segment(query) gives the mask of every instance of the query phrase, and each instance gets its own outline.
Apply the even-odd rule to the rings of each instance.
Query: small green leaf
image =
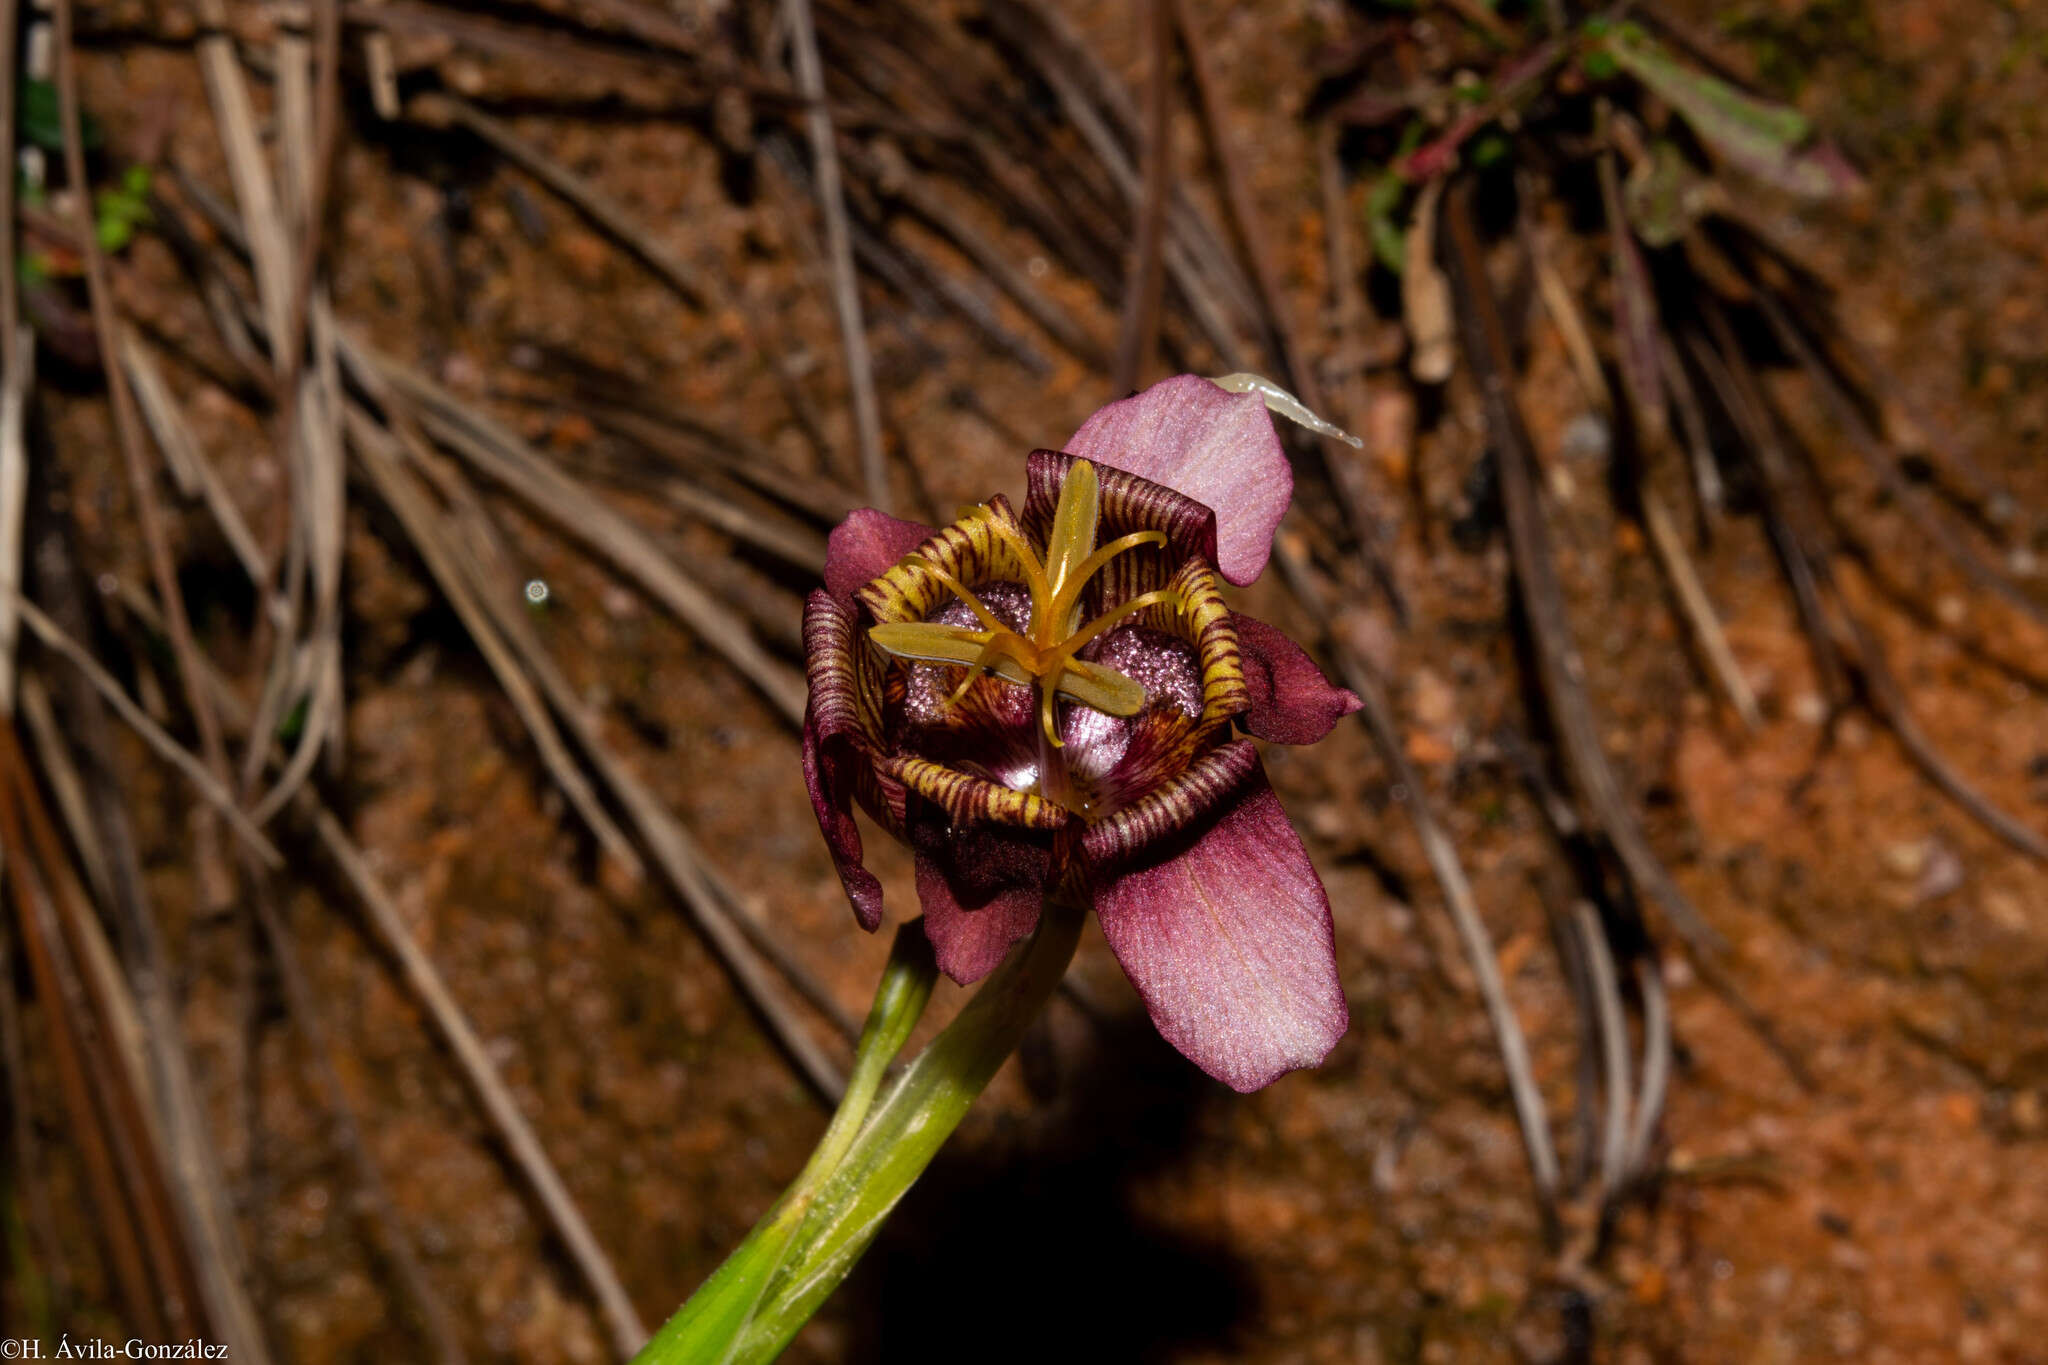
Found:
[[[1612,80],[1619,72],[1620,66],[1612,53],[1603,48],[1596,48],[1584,54],[1581,60],[1582,69],[1589,79],[1600,82]]]
[[[1512,150],[1512,144],[1505,134],[1495,131],[1483,135],[1475,141],[1470,154],[1471,164],[1477,168],[1484,168],[1500,163],[1508,158]]]
[[[1807,146],[1812,130],[1809,120],[1796,109],[1760,99],[1678,59],[1636,25],[1624,24],[1608,35],[1600,48],[1620,66],[1674,108],[1696,134],[1725,161],[1759,180],[1805,197],[1823,198],[1860,189],[1861,179],[1827,144]]]
[[[1367,231],[1375,256],[1387,269],[1398,275],[1405,270],[1406,254],[1405,234],[1399,212],[1406,193],[1406,184],[1398,175],[1390,171],[1382,174],[1369,191],[1366,206]]]

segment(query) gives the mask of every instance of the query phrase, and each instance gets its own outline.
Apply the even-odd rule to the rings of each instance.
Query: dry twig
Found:
[[[891,507],[875,383],[855,272],[832,114],[825,102],[824,77],[809,0],[783,0],[782,10],[789,33],[794,80],[798,92],[810,105],[805,120],[812,153],[812,172],[826,233],[827,256],[847,373],[864,489],[871,505],[886,511]]]

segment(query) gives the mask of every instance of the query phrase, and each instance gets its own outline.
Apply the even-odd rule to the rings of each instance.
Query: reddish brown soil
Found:
[[[1411,829],[1361,728],[1268,763],[1329,884],[1354,1026],[1325,1067],[1242,1099],[1205,1080],[1154,1039],[1098,934],[1083,942],[1077,979],[1098,1020],[1059,1002],[869,1260],[791,1353],[800,1360],[1438,1361],[1557,1357],[1567,1296],[1586,1294],[1601,1360],[2048,1360],[2048,870],[2002,845],[1926,782],[1868,713],[1851,713],[1824,743],[1809,652],[1762,533],[1734,519],[1701,563],[1768,721],[1750,736],[1706,699],[1639,535],[1615,519],[1600,470],[1554,455],[1582,402],[1553,331],[1536,325],[1522,394],[1539,447],[1567,476],[1551,503],[1563,572],[1608,746],[1681,885],[1732,944],[1731,974],[1812,1071],[1807,1088],[1670,952],[1680,1063],[1666,1120],[1667,1176],[1620,1224],[1611,1256],[1567,1286],[1550,1273],[1492,1038]],[[349,538],[349,755],[332,791],[477,1025],[650,1322],[702,1279],[797,1169],[824,1120],[671,900],[600,865],[501,696],[385,514],[358,509]],[[1861,209],[1778,219],[1843,288],[1843,315],[1929,422],[2039,508],[2048,508],[2048,122],[2048,10],[1990,0],[1750,1],[1695,13],[1738,23],[1728,49],[1842,135],[1876,186]],[[359,109],[342,159],[337,298],[353,325],[545,442],[574,470],[595,441],[548,355],[574,353],[758,439],[799,471],[818,467],[768,378],[744,363],[738,318],[696,315],[528,179],[441,141],[383,129]],[[1375,468],[1416,621],[1392,649],[1397,707],[1475,884],[1554,1115],[1571,1115],[1579,1041],[1542,908],[1565,877],[1538,812],[1491,739],[1501,724],[1529,729],[1499,540],[1470,553],[1448,536],[1484,433],[1463,383],[1395,468]],[[861,1010],[887,944],[854,928],[806,805],[791,731],[713,653],[509,502],[494,507],[551,599],[536,621],[616,743],[848,1009]],[[289,907],[377,1159],[474,1358],[546,1365],[608,1356],[597,1316],[398,982],[360,935],[345,891],[311,863]],[[133,786],[187,1001],[187,1021],[280,1359],[311,1364],[421,1359],[416,1336],[365,1236],[298,1038],[275,1018],[246,1060],[233,998],[234,922],[195,914],[181,791],[160,775]],[[1860,468],[1817,414],[1806,428],[1844,493],[1867,558],[1843,569],[1932,739],[1999,804],[2048,829],[2048,708],[2035,681],[1985,664],[1974,644],[2041,674],[2043,634],[1956,581],[1902,519],[1863,496]],[[793,356],[838,448],[852,449],[835,330],[819,272],[773,176],[736,204],[712,141],[686,120],[569,112],[520,117],[518,128],[604,188],[691,262],[722,262],[752,323]],[[994,357],[955,320],[913,320],[873,293],[878,368],[900,489],[943,509],[1020,485],[1023,450],[1062,439],[1109,394],[1105,379],[1062,357],[1044,378]],[[1198,3],[1298,315],[1327,343],[1321,198],[1302,122],[1306,54],[1338,31],[1340,5],[1298,0],[1256,8]],[[227,183],[194,63],[181,47],[114,45],[91,53],[87,97],[119,149],[161,135],[167,156],[217,188]],[[144,580],[103,406],[81,393],[51,405],[89,569]],[[202,442],[259,514],[277,481],[266,422],[192,368],[176,378]],[[122,290],[143,310],[208,336],[166,250],[146,238],[128,254]],[[618,500],[688,561],[727,555],[726,541],[651,500]],[[1141,69],[1122,6],[1088,15],[1123,70]],[[247,676],[240,626],[219,610],[200,623],[223,662]],[[1114,307],[1055,278],[1061,297],[1109,339]],[[1277,582],[1241,595],[1253,612],[1302,625]],[[1367,389],[1378,420],[1399,418],[1404,391],[1384,372]],[[227,564],[196,511],[180,532],[191,555]],[[877,857],[897,909],[915,904],[902,857]],[[1792,39],[1846,34],[1818,61]]]

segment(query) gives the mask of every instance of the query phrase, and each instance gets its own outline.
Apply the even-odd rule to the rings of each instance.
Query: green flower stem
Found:
[[[775,1358],[855,1265],[897,1203],[935,1156],[1055,989],[1073,955],[1084,916],[1082,908],[1048,900],[1034,935],[1014,951],[876,1104],[872,1079],[856,1112],[853,1107],[861,1076],[871,1065],[876,1079],[915,1021],[914,1013],[885,1053],[876,1028],[891,981],[885,974],[846,1099],[804,1172],[765,1221],[634,1360],[634,1365],[759,1365]],[[900,936],[891,971],[904,950]]]
[[[855,1063],[839,1106],[806,1166],[748,1238],[637,1355],[633,1365],[729,1360],[821,1186],[857,1137],[888,1067],[922,1015],[936,982],[937,966],[920,920],[900,926],[856,1049]]]

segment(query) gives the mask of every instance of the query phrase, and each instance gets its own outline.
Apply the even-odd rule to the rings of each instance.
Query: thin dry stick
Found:
[[[0,157],[6,161],[0,177],[0,716],[12,713],[15,688],[15,652],[19,621],[12,602],[22,583],[22,528],[28,480],[26,417],[34,370],[34,333],[20,321],[16,252],[16,148],[18,7],[15,0],[0,0]]]
[[[8,163],[0,184],[0,714],[12,712],[15,678],[14,657],[19,625],[11,601],[21,584],[22,532],[28,477],[26,414],[33,382],[34,334],[20,322],[15,259],[15,224],[14,119],[17,101],[15,55],[18,16],[14,0],[0,0],[0,154]]]
[[[432,126],[456,122],[479,137],[591,221],[671,287],[686,306],[702,310],[708,301],[719,313],[739,318],[749,347],[765,363],[798,425],[822,453],[827,447],[818,422],[794,372],[779,348],[763,340],[746,309],[737,305],[720,276],[698,274],[635,222],[628,210],[589,181],[577,176],[505,125],[468,102],[440,91],[421,95],[410,106],[411,115]]]
[[[1615,964],[1598,911],[1588,901],[1580,900],[1573,905],[1571,919],[1584,954],[1602,1061],[1603,1116],[1598,1165],[1602,1190],[1613,1192],[1625,1181],[1632,1092],[1626,1019],[1620,997]]]
[[[292,287],[291,251],[264,155],[257,117],[242,73],[221,0],[204,0],[200,8],[204,29],[196,47],[240,213],[240,225],[250,253],[264,312],[265,329],[274,341],[273,370],[280,373],[286,368],[284,338],[290,336],[289,300]]]
[[[1757,702],[1732,653],[1719,620],[1661,498],[1639,478],[1638,497],[1651,546],[1672,588],[1674,598],[1706,665],[1708,679],[1717,685],[1747,729],[1754,730],[1762,723]],[[1614,399],[1582,315],[1535,231],[1525,226],[1522,236],[1545,308],[1557,328],[1588,401],[1603,415],[1614,415]],[[1660,350],[1669,354],[1672,343],[1659,331]],[[1666,443],[1660,435],[1650,442],[1659,448]]]
[[[1000,249],[945,201],[936,189],[898,156],[889,157],[879,148],[856,163],[885,195],[889,195],[959,249],[1051,338],[1091,368],[1106,368],[1108,357],[1101,346]]]
[[[1029,20],[1016,24],[1007,5],[991,11],[991,18],[1008,26],[1007,33],[1059,99],[1063,113],[1110,176],[1127,204],[1137,213],[1142,203],[1142,183],[1115,133],[1088,94],[1078,74],[1064,64],[1060,53],[1049,52],[1038,26]],[[1161,250],[1165,267],[1188,305],[1188,310],[1228,371],[1246,368],[1225,304],[1204,280],[1179,234],[1170,230]],[[1169,230],[1179,224],[1178,215],[1169,218]]]
[[[825,538],[731,501],[705,486],[675,479],[663,479],[655,486],[660,495],[679,509],[744,544],[750,545],[813,577],[822,574],[826,558]]]
[[[1659,494],[1645,485],[1637,490],[1649,542],[1673,589],[1674,597],[1708,667],[1708,672],[1747,729],[1754,731],[1763,723],[1758,703],[1729,645],[1723,628],[1670,514]]]
[[[178,769],[206,802],[226,817],[229,826],[269,869],[279,869],[285,864],[277,849],[241,809],[221,779],[144,712],[91,654],[27,598],[16,598],[22,620],[43,643],[71,663],[114,710],[154,751]],[[207,701],[210,708],[214,699],[209,694]]]
[[[145,1329],[161,1322],[132,1215],[120,1193],[122,1188],[106,1133],[99,1120],[86,1080],[86,1061],[75,988],[67,992],[53,943],[58,938],[48,901],[31,888],[32,876],[17,862],[5,880],[16,909],[16,919],[35,991],[44,1004],[45,1028],[69,1125],[67,1135],[84,1164],[88,1199],[97,1214],[94,1226],[106,1243],[117,1292],[126,1305],[130,1322]],[[0,775],[0,832],[11,849],[27,846],[15,826],[12,774]]]
[[[216,1337],[241,1340],[259,1362],[269,1358],[247,1290],[248,1273],[229,1196],[195,1081],[161,934],[152,914],[140,859],[107,753],[104,699],[89,678],[67,675],[67,716],[71,732],[89,757],[91,805],[116,894],[104,906],[115,925],[131,987],[143,1017],[151,1071],[151,1091],[160,1107],[170,1185]],[[85,624],[76,573],[60,530],[51,522],[42,526],[34,552],[40,578],[53,594],[54,608],[81,632]]]
[[[1571,640],[1569,622],[1539,502],[1535,479],[1536,462],[1511,385],[1512,357],[1472,217],[1470,181],[1460,181],[1446,214],[1463,305],[1457,311],[1467,357],[1478,379],[1494,438],[1510,544],[1524,611],[1535,643],[1539,676],[1577,788],[1638,891],[1656,902],[1698,955],[1716,954],[1725,946],[1720,935],[1700,917],[1648,844],[1601,745],[1598,725],[1582,682],[1583,666]]]
[[[49,1286],[49,1322],[60,1321],[73,1290],[50,1196],[51,1187],[42,1145],[37,1139],[36,1114],[29,1089],[21,1017],[21,1001],[17,992],[8,916],[0,913],[0,1070],[6,1071],[11,1165],[30,1240],[32,1273],[39,1273]],[[29,1322],[31,1331],[45,1324]]]
[[[54,14],[56,80],[67,177],[81,191],[76,196],[80,237],[98,349],[102,357],[115,428],[156,588],[165,601],[167,632],[208,767],[225,772],[226,756],[218,719],[196,675],[197,650],[178,584],[176,567],[158,507],[131,394],[122,374],[117,329],[104,258],[91,220],[79,109],[72,35],[72,0],[56,0]],[[247,1334],[233,1324],[221,1324],[231,1335],[230,1345]],[[247,1312],[245,1303],[216,1305],[225,1313]],[[209,822],[198,831],[202,847],[211,841]]]
[[[0,368],[10,380],[24,367],[26,357],[22,339],[16,330],[19,316],[18,276],[13,263],[16,259],[16,118],[19,96],[17,88],[17,43],[20,31],[17,0],[0,0],[0,154],[5,156],[8,172],[0,181],[0,260],[10,264],[0,275]]]
[[[334,348],[332,306],[324,283],[317,283],[310,254],[295,261],[293,310],[283,341],[287,378],[297,374],[309,340],[314,364],[302,380],[284,385],[287,421],[295,421],[306,470],[304,515],[297,531],[305,538],[314,592],[314,615],[310,633],[316,682],[301,746],[307,771],[323,746],[336,770],[344,753],[341,601],[346,515],[345,457],[342,444],[341,384]],[[332,127],[328,127],[329,146],[319,147],[319,126],[336,111],[315,109],[318,97],[308,84],[306,42],[287,30],[279,33],[277,62],[283,178],[287,208],[305,217],[303,250],[318,253],[318,220],[332,146]],[[306,780],[288,765],[280,786]],[[298,329],[310,320],[310,335],[302,340]],[[322,65],[339,54],[331,49],[322,58]],[[258,760],[245,770],[246,780],[260,764]],[[296,291],[304,280],[303,300]],[[331,10],[335,0],[321,0]]]
[[[1342,355],[1342,394],[1334,414],[1316,406],[1323,396],[1316,365],[1300,365],[1301,392],[1312,408],[1327,416],[1368,427],[1364,420],[1370,401],[1364,375],[1367,366],[1360,329],[1368,308],[1357,273],[1352,267],[1351,222],[1336,129],[1326,122],[1316,129],[1318,172],[1323,194],[1325,247],[1333,311],[1337,319]],[[1341,496],[1344,509],[1369,573],[1386,597],[1398,625],[1406,628],[1411,612],[1387,551],[1388,535],[1358,457],[1351,449],[1325,442],[1326,465]],[[1251,230],[1264,237],[1254,205],[1246,205]],[[1285,335],[1291,335],[1291,319],[1285,311],[1278,317]],[[1229,146],[1219,127],[1215,134],[1220,146]]]
[[[911,286],[927,291],[937,302],[951,309],[979,333],[995,350],[1013,359],[1034,375],[1046,376],[1053,366],[1032,342],[1006,326],[985,291],[975,287],[881,226],[868,235],[877,251],[887,254]]]
[[[1673,341],[1668,333],[1660,337],[1659,358],[1664,385],[1678,414],[1699,507],[1699,523],[1703,539],[1705,529],[1720,512],[1725,504],[1725,489],[1715,459],[1712,442],[1696,389]]]
[[[2040,534],[2041,519],[2017,500],[1952,438],[1946,435],[1889,375],[1873,353],[1806,295],[1783,301],[1807,307],[1800,309],[1809,316],[1804,329],[1824,347],[1840,385],[1850,387],[1878,410],[1878,424],[1888,445],[1896,452],[1915,451],[1937,466],[1938,477],[1985,520],[1996,523],[2009,542],[2024,544]]]
[[[541,698],[509,648],[493,628],[470,575],[464,575],[442,522],[415,479],[399,465],[390,438],[357,407],[348,411],[348,432],[360,463],[387,506],[395,514],[441,590],[462,621],[523,722],[545,767],[609,856],[636,881],[643,873],[640,858],[611,818],[563,742]]]
[[[1686,333],[1688,348],[1745,443],[1752,461],[1766,480],[1766,490],[1781,485],[1787,473],[1787,462],[1765,410],[1760,388],[1746,368],[1723,359],[1723,352],[1739,361],[1740,350],[1719,309],[1708,308],[1705,316],[1717,339],[1712,344],[1695,330]],[[1834,706],[1847,702],[1849,684],[1827,617],[1816,572],[1817,556],[1809,553],[1799,533],[1777,507],[1774,498],[1764,499],[1764,524],[1787,578],[1810,648],[1822,692]]]
[[[1642,1007],[1643,1058],[1641,1067],[1643,1080],[1627,1149],[1626,1169],[1634,1179],[1649,1174],[1651,1149],[1667,1093],[1672,1061],[1672,1043],[1669,1007],[1663,981],[1662,968],[1654,953],[1647,953],[1637,961],[1637,978]]]
[[[444,520],[429,514],[405,490],[416,486],[398,477],[389,482],[413,514],[407,522],[432,570],[462,613],[474,636],[497,666],[499,653],[507,655],[500,677],[527,689],[525,668],[577,739],[591,764],[613,792],[648,846],[656,851],[659,866],[774,1037],[821,1096],[835,1098],[844,1085],[838,1071],[807,1036],[733,932],[733,926],[844,1034],[851,1026],[829,995],[745,912],[662,803],[628,774],[603,741],[597,719],[562,675],[519,608],[490,584],[509,580],[505,555],[474,491],[457,470],[432,455],[409,410],[371,372],[372,395],[393,416],[396,436],[419,469],[435,481],[454,513]],[[356,432],[369,459],[393,440],[357,413]],[[552,723],[541,713],[545,733],[553,735]],[[638,873],[637,855],[628,867]]]
[[[415,98],[408,107],[409,115],[422,123],[437,126],[453,123],[466,128],[591,220],[663,280],[689,307],[703,309],[714,287],[634,221],[627,209],[586,179],[577,176],[513,131],[510,126],[456,96],[432,91]]]
[[[1172,158],[1170,141],[1172,13],[1170,0],[1147,0],[1150,70],[1143,157],[1143,183],[1128,273],[1120,334],[1111,371],[1111,389],[1117,396],[1135,390],[1156,346],[1164,274],[1162,250],[1168,201],[1172,186]]]
[[[886,511],[891,507],[877,397],[855,272],[832,115],[826,101],[824,78],[809,0],[783,0],[782,11],[789,31],[794,81],[799,94],[809,103],[806,126],[812,154],[814,184],[826,231],[827,254],[850,391],[864,487],[872,506]]]
[[[2006,842],[2033,858],[2048,861],[2048,839],[1998,806],[1961,775],[1925,734],[1913,715],[1904,692],[1891,673],[1874,636],[1843,600],[1839,586],[1830,583],[1841,609],[1840,618],[1852,645],[1852,656],[1864,680],[1866,697],[1906,751],[1937,788]]]
[[[820,984],[745,910],[735,892],[714,869],[667,806],[631,773],[604,741],[598,719],[560,671],[524,616],[507,597],[478,592],[500,631],[515,650],[647,846],[655,852],[659,868],[782,1049],[822,1098],[835,1101],[845,1084],[839,1072],[796,1021],[747,948],[749,944],[843,1033],[850,1035],[851,1023]],[[441,484],[471,551],[461,562],[480,586],[489,571],[505,559],[475,494],[456,470],[439,467],[416,448],[412,455]]]
[[[180,1239],[162,1155],[171,1149],[161,1121],[161,1108],[151,1086],[143,1029],[133,996],[117,966],[98,919],[66,859],[11,727],[0,739],[15,783],[16,811],[31,843],[9,845],[22,853],[54,911],[95,1025],[87,1050],[102,1066],[100,1089],[142,1241],[154,1265],[165,1324],[175,1334],[191,1330],[204,1300],[190,1252]]]
[[[1102,56],[1097,45],[1087,42],[1063,10],[1042,0],[1009,0],[1028,14],[1038,30],[1045,35],[1062,66],[1070,68],[1089,102],[1103,110],[1115,132],[1115,147],[1140,145],[1140,119],[1136,101]],[[1198,211],[1184,189],[1176,187],[1169,201],[1169,235],[1186,253],[1188,270],[1183,289],[1192,280],[1203,293],[1213,286],[1220,303],[1248,321],[1256,319],[1260,308],[1257,294],[1206,215]]]
[[[1290,308],[1250,182],[1228,127],[1227,103],[1186,0],[1169,0],[1180,43],[1185,53],[1210,145],[1223,174],[1225,201],[1252,271],[1276,358],[1280,360],[1288,384],[1313,411],[1329,416],[1314,366],[1305,363]],[[1333,461],[1341,458],[1332,447],[1326,447]],[[1329,224],[1328,230],[1341,231],[1341,224]],[[1367,528],[1353,527],[1363,537]]]
[[[258,357],[241,312],[226,298],[218,312],[231,320],[222,328],[231,345],[267,383],[277,402],[276,442],[287,484],[284,496],[276,498],[265,538],[264,562],[283,565],[282,612],[257,617],[252,653],[266,661],[252,734],[267,735],[273,731],[305,671],[298,629],[309,539],[303,534],[313,478],[305,445],[299,439],[303,382],[283,383],[285,374],[298,374],[303,341],[292,321],[293,268],[291,248],[252,101],[220,0],[204,0],[200,12],[209,32],[197,43],[197,53],[239,213],[217,204],[210,194],[191,194],[198,185],[186,177],[187,196],[248,256],[256,283],[261,329],[270,347],[267,362]],[[308,705],[308,722],[301,730],[299,769],[308,771],[326,731],[329,671],[322,669]],[[252,795],[263,761],[261,748],[251,743],[242,755],[240,786]],[[287,131],[287,156],[296,141]]]
[[[800,512],[822,526],[834,526],[861,503],[857,494],[826,481],[794,475],[779,465],[772,454],[732,434],[694,423],[684,414],[649,407],[643,412],[625,411],[619,403],[634,401],[631,394],[601,396],[585,403],[581,409],[594,425],[611,431],[648,451],[693,466],[709,465],[762,494]]]
[[[1382,760],[1409,795],[1405,805],[1477,982],[1499,1050],[1541,1209],[1548,1218],[1554,1216],[1558,1187],[1558,1169],[1544,1105],[1533,1072],[1525,1037],[1508,998],[1493,945],[1450,837],[1438,823],[1420,775],[1408,761],[1393,710],[1361,654],[1340,645],[1337,658],[1344,678],[1365,703],[1365,720]]]
[[[725,905],[729,916],[757,953],[770,962],[808,1004],[850,1045],[858,1040],[861,1022],[801,963],[790,953],[788,945],[760,916],[717,867],[707,861],[699,863],[706,882]],[[835,1067],[830,1076],[830,1091],[843,1091],[843,1084]]]
[[[25,720],[36,745],[42,776],[52,791],[96,903],[112,904],[116,887],[105,845],[92,821],[85,784],[63,740],[46,688],[36,672],[24,673],[19,691],[19,715]]]
[[[1520,220],[1521,236],[1543,306],[1560,337],[1584,396],[1601,416],[1612,420],[1614,403],[1595,345],[1582,313],[1545,245],[1543,237],[1524,214]]]
[[[14,604],[22,585],[22,533],[29,471],[26,435],[26,416],[33,383],[34,338],[31,329],[18,324],[13,315],[0,306],[0,326],[12,342],[6,372],[0,375],[0,716],[12,712],[15,688],[15,650],[20,622]],[[0,265],[13,257],[0,257]]]
[[[121,328],[122,358],[147,425],[171,468],[187,467],[193,492],[203,498],[218,527],[260,594],[266,592],[270,573],[264,555],[227,486],[205,456],[152,353],[131,328]]]
[[[453,1054],[523,1176],[533,1187],[543,1210],[591,1283],[616,1329],[618,1304],[626,1302],[615,1275],[568,1196],[562,1182],[468,1022],[431,963],[420,950],[365,860],[327,809],[302,790],[294,805],[295,812],[314,829],[366,906],[378,937],[401,965],[404,980]],[[239,702],[217,672],[208,677],[227,717],[238,726],[247,723]],[[153,608],[144,599],[136,604],[147,625],[160,626]],[[624,1356],[638,1347],[625,1345],[625,1333],[614,1331]],[[273,761],[280,757],[273,745]]]
[[[1839,426],[1849,435],[1849,443],[1892,500],[1936,547],[1976,585],[1995,594],[2040,624],[2048,625],[2048,606],[2032,597],[1982,556],[1942,519],[1926,488],[1907,482],[1860,411],[1843,391],[1815,349],[1766,289],[1757,291],[1756,299],[1777,337],[1813,381]]]
[[[399,911],[339,822],[324,808],[302,797],[299,808],[308,812],[317,837],[356,894],[374,934],[397,961],[410,991],[422,1004],[548,1218],[598,1300],[615,1348],[624,1359],[633,1356],[649,1336],[610,1262],[535,1133],[434,964],[412,937]]]
[[[635,526],[570,479],[494,421],[466,407],[439,385],[354,341],[346,332],[341,334],[343,356],[356,372],[370,374],[374,384],[387,383],[425,408],[426,423],[438,439],[486,477],[514,492],[541,514],[580,539],[638,583],[733,663],[794,725],[800,725],[806,704],[806,687],[789,669],[764,651],[740,620],[688,578]]]
[[[1276,555],[1295,595],[1324,623],[1325,634],[1330,634],[1342,677],[1363,702],[1362,719],[1395,783],[1409,794],[1404,804],[1474,974],[1499,1049],[1537,1195],[1538,1207],[1547,1224],[1555,1224],[1559,1181],[1557,1160],[1541,1095],[1535,1080],[1525,1037],[1507,995],[1495,951],[1451,839],[1436,820],[1420,776],[1407,757],[1396,718],[1377,677],[1361,652],[1331,629],[1326,608],[1308,570],[1305,553],[1291,534],[1284,533],[1275,540]]]
[[[295,389],[303,359],[303,347],[297,340],[306,324],[315,279],[321,259],[328,194],[338,140],[340,117],[340,0],[315,0],[317,65],[312,166],[299,189],[302,202],[301,242],[295,254],[283,337],[290,340],[285,351],[282,390],[288,393]],[[280,71],[292,70],[297,64],[280,62]]]

